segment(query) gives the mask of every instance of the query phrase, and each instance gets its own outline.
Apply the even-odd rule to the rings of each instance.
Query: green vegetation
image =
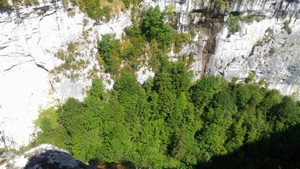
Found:
[[[119,54],[118,48],[119,50],[119,45],[120,45],[113,35],[108,34],[103,36],[100,42],[98,44],[98,51],[102,59],[104,60],[105,64],[105,70],[106,72],[110,72],[112,71],[113,61],[113,55]],[[114,52],[116,53],[113,53]]]
[[[35,5],[39,3],[38,0],[25,0],[22,2],[26,5]],[[21,0],[17,0],[15,1],[19,1]]]
[[[137,70],[140,65],[149,65],[154,70],[158,70],[162,60],[167,59],[166,53],[168,53],[172,47],[175,53],[179,53],[183,46],[183,45],[189,43],[191,39],[191,35],[182,33],[178,33],[169,25],[164,23],[165,18],[168,17],[168,11],[161,13],[158,7],[153,8],[151,7],[143,13],[139,19],[133,19],[133,26],[125,28],[125,35],[122,36],[121,40],[116,40],[114,35],[104,35],[98,43],[98,51],[99,55],[97,57],[98,62],[105,67],[105,71],[110,73],[113,75],[118,75],[123,72],[133,72]],[[185,56],[186,60],[191,60],[192,56]],[[121,63],[124,65],[120,68]]]
[[[241,29],[241,27],[239,23],[240,21],[240,16],[235,16],[231,14],[230,13],[228,20],[228,29],[230,34],[233,34],[240,31]]]
[[[34,5],[38,4],[38,0],[12,0],[13,6],[17,8],[19,4],[30,5]],[[8,2],[8,0],[0,0],[0,9],[1,7],[4,8],[8,8],[6,9],[12,8]]]
[[[74,5],[78,5],[80,9],[84,12],[90,17],[96,20],[102,19],[106,19],[107,20],[111,18],[114,15],[120,12],[126,10],[124,9],[129,9],[131,4],[132,4],[136,5],[140,3],[140,0],[68,0]]]
[[[66,6],[69,2],[73,4],[73,5],[77,5],[80,9],[82,11],[87,14],[87,15],[93,19],[97,20],[101,19],[108,20],[114,15],[118,13],[127,9],[129,9],[131,4],[135,4],[135,5],[140,3],[140,0],[62,0],[63,5]],[[18,9],[18,5],[22,4],[25,5],[34,5],[38,4],[38,0],[12,0],[13,6]],[[5,8],[10,8],[12,7],[8,4],[8,0],[0,0],[0,7]]]
[[[80,70],[82,70],[87,67],[90,62],[89,60],[84,60],[81,55],[77,48],[81,44],[78,42],[70,42],[69,44],[68,42],[67,50],[60,50],[56,53],[53,55],[57,58],[60,59],[63,63],[56,67],[52,70],[50,72],[51,76],[52,74],[56,80],[59,81],[59,75],[63,74],[65,76],[74,80],[78,78],[80,75]]]
[[[149,42],[155,39],[159,43],[161,47],[169,46],[172,43],[174,35],[176,35],[176,31],[171,27],[165,24],[164,25],[164,20],[165,14],[160,12],[159,7],[155,7],[157,8],[149,8],[147,12],[144,14],[141,26],[141,30],[142,34],[146,37]]]
[[[219,13],[223,14],[224,13],[228,11],[229,11],[229,2],[226,0],[213,0],[214,6],[214,8],[216,8],[218,12]]]
[[[255,71],[250,71],[248,76],[245,80],[245,83],[248,83],[254,80],[256,73]]]
[[[9,4],[7,0],[0,0],[0,8],[9,8]]]
[[[259,19],[258,16],[253,15],[249,15],[243,16],[230,14],[228,20],[228,29],[230,34],[233,34],[240,31],[241,29],[240,21],[241,22],[250,23],[254,22],[254,21]]]
[[[221,77],[207,76],[191,84],[192,74],[187,69],[184,63],[180,62],[174,63],[163,59],[155,77],[148,80],[145,84],[141,85],[137,82],[135,75],[129,72],[121,74],[116,80],[113,90],[105,91],[100,79],[94,80],[85,100],[81,102],[72,98],[67,101],[56,109],[51,108],[44,111],[36,122],[42,129],[33,145],[47,142],[66,149],[72,153],[74,157],[84,161],[92,161],[96,159],[100,161],[115,162],[126,160],[132,161],[138,168],[190,168],[198,164],[208,163],[215,157],[229,154],[235,152],[245,145],[252,144],[262,139],[266,139],[278,132],[283,132],[300,123],[300,104],[290,97],[281,97],[278,91],[261,88],[259,84],[243,84],[234,82],[229,83]],[[277,159],[268,159],[267,164]],[[275,161],[279,165],[284,161]],[[261,160],[253,156],[254,160]]]
[[[100,0],[70,0],[70,2],[74,5],[78,5],[81,11],[85,12],[88,16],[96,20],[100,19],[101,17],[105,17],[105,19],[109,19],[111,16],[112,9],[110,6],[108,1],[104,0],[102,0],[100,3]]]
[[[283,29],[289,34],[293,33],[292,32],[292,30],[289,26],[289,21],[285,21],[283,24],[283,28],[281,29]]]
[[[251,23],[255,21],[256,19],[257,21],[257,16],[253,15],[247,15],[240,18],[240,19],[242,22]]]

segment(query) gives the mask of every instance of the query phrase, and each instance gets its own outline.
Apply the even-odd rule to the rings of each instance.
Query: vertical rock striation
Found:
[[[216,37],[216,47],[214,53],[211,57],[206,70],[208,74],[221,75],[230,81],[233,77],[237,77],[243,80],[247,77],[250,71],[256,71],[256,82],[262,80],[266,81],[268,87],[277,89],[283,94],[288,95],[295,94],[299,99],[300,86],[298,75],[300,74],[299,67],[299,57],[300,51],[298,47],[300,43],[295,39],[299,39],[300,34],[299,30],[300,26],[299,17],[300,6],[299,1],[284,1],[278,0],[274,1],[270,0],[262,0],[258,1],[233,1],[231,5],[231,10],[233,14],[248,15],[253,15],[259,18],[259,19],[251,23],[244,23],[240,22],[242,30],[229,36],[228,28],[226,25]]]

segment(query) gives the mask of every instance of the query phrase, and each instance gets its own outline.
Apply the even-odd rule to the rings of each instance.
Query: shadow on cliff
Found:
[[[213,157],[210,162],[204,163],[200,163],[194,168],[209,169],[300,169],[300,123],[295,126],[290,128],[284,132],[272,134],[269,138],[266,138],[254,143],[243,146],[234,152],[233,153],[222,156]]]
[[[84,164],[84,163],[74,159],[71,155],[65,152],[57,150],[48,150],[46,151],[42,151],[32,152],[34,153],[28,156],[32,156],[31,157],[24,168],[25,169],[96,169],[96,167],[91,166]]]
[[[134,169],[136,168],[134,164],[128,161],[122,161],[119,163],[112,163],[102,162],[99,160],[95,159],[90,161],[90,165],[88,165],[82,162],[75,159],[69,154],[65,152],[57,150],[38,150],[36,151],[26,155],[30,156],[29,160],[24,168],[25,169]]]

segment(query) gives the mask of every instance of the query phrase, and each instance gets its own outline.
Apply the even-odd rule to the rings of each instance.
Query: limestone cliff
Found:
[[[247,4],[245,0],[240,3],[233,3],[231,9],[234,12],[238,12],[244,15],[255,15],[261,18],[251,23],[245,23],[241,22],[241,30],[232,35],[229,36],[228,27],[226,25],[216,37],[216,47],[214,52],[210,58],[210,60],[206,70],[208,74],[221,75],[230,81],[233,77],[237,77],[242,80],[246,78],[251,70],[256,73],[255,81],[257,82],[261,80],[265,81],[268,87],[277,89],[283,94],[288,95],[295,94],[299,99],[299,56],[300,52],[298,39],[300,35],[299,29],[300,27],[300,23],[298,19],[299,15],[300,5],[298,1],[257,1],[257,3],[251,3]]]

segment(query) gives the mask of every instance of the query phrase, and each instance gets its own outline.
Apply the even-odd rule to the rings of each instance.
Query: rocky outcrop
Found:
[[[300,36],[298,15],[300,10],[300,5],[298,1],[266,1],[261,3],[261,8],[254,8],[254,6],[248,5],[241,7],[244,3],[243,0],[239,7],[236,3],[232,6],[232,10],[249,13],[249,11],[259,16],[261,18],[251,23],[244,23],[240,22],[242,30],[232,35],[229,34],[227,25],[216,37],[216,47],[213,55],[211,55],[209,63],[206,70],[207,74],[221,75],[230,80],[234,77],[239,77],[241,82],[247,77],[250,71],[252,71],[256,73],[255,81],[266,81],[266,86],[272,89],[278,89],[283,95],[290,95],[295,94],[299,99],[299,83],[298,76],[300,72],[298,68],[299,56],[300,51],[298,47],[299,43],[296,39]],[[250,9],[254,9],[253,11],[244,9],[247,7]]]
[[[0,168],[11,169],[38,169],[36,168],[44,169],[48,168],[63,169],[96,169],[96,167],[90,166],[84,163],[73,158],[67,151],[63,150],[60,149],[54,146],[46,144],[44,144],[30,150],[26,152],[22,155],[17,155],[19,154],[15,151],[7,151],[0,153]]]
[[[214,54],[210,59],[207,72],[211,74],[223,76],[230,81],[233,77],[237,77],[243,80],[247,77],[250,71],[256,71],[256,76],[255,81],[264,80],[269,88],[278,89],[282,94],[289,95],[294,94],[299,97],[300,88],[299,77],[300,72],[299,57],[300,52],[299,45],[300,45],[298,40],[300,35],[300,22],[297,20],[289,25],[292,30],[292,34],[288,34],[283,28],[284,27],[283,20],[267,19],[259,22],[255,22],[251,24],[244,25],[242,31],[228,37],[227,36],[226,27],[217,37],[217,47]]]
[[[297,0],[251,0],[253,1],[245,0],[232,0],[230,3],[230,12],[244,14],[250,15],[253,14],[262,16],[270,18],[271,17],[292,18],[297,18],[299,15],[299,8],[300,10],[299,1]]]
[[[70,153],[65,150],[61,149],[49,144],[42,144],[20,155],[17,151],[12,150],[0,151],[0,169],[136,169],[135,165],[129,161],[122,161],[118,163],[114,163],[102,162],[96,159],[90,161],[90,165],[81,161],[75,159]]]

